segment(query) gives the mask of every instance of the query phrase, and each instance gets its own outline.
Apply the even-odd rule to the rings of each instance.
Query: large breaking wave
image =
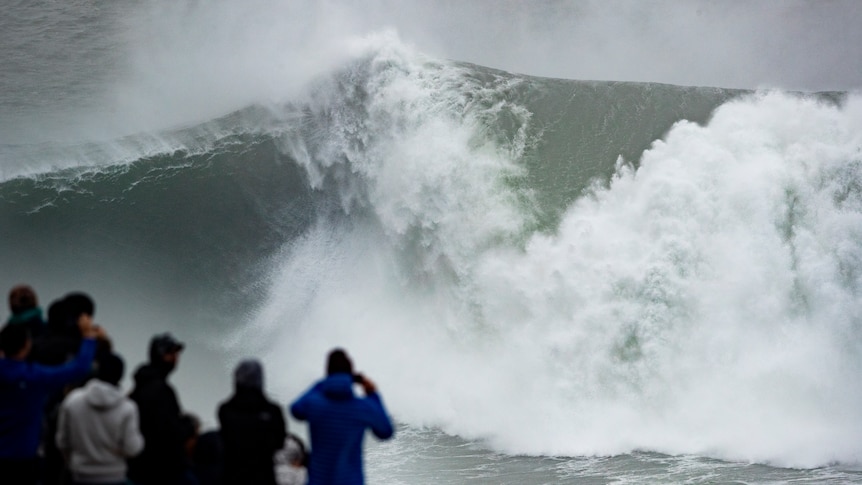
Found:
[[[557,455],[613,454],[645,449],[801,466],[860,461],[862,339],[862,105],[859,98],[538,79],[426,58],[385,33],[364,40],[356,58],[293,99],[260,103],[231,115],[185,129],[132,135],[109,142],[4,147],[4,155],[19,162],[3,168],[4,265],[14,274],[61,288],[73,276],[98,296],[143,299],[125,331],[140,337],[167,319],[175,329],[229,353],[264,352],[274,393],[289,399],[320,373],[325,352],[338,344],[349,349],[361,369],[377,380],[396,419],[412,427],[432,426],[513,453]],[[27,274],[41,262],[51,267]]]

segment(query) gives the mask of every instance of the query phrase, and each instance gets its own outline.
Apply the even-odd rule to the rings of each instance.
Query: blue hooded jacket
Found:
[[[352,375],[345,373],[335,373],[318,382],[290,406],[291,413],[296,419],[308,421],[310,431],[311,451],[308,469],[309,485],[360,485],[364,484],[364,476],[362,456],[362,443],[365,431],[370,428],[378,439],[389,439],[394,432],[392,423],[386,412],[379,394],[375,393],[361,399],[354,395]]]
[[[91,370],[97,342],[93,339],[84,339],[74,360],[59,366],[49,366],[4,358],[0,358],[0,458],[11,459],[26,459],[36,457],[40,442],[43,410],[50,395],[61,390],[65,385],[85,378]]]

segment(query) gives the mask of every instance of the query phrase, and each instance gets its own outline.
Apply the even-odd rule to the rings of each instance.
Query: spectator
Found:
[[[77,292],[68,294],[64,298],[53,301],[48,307],[48,319],[46,330],[33,349],[33,359],[41,364],[56,365],[66,362],[77,353],[82,337],[79,328],[79,321],[83,319],[92,321],[95,314],[95,305],[92,299],[84,293]],[[97,353],[103,353],[102,349],[107,345],[107,339],[97,345]]]
[[[195,478],[199,485],[221,485],[223,472],[223,447],[220,432],[217,430],[209,430],[202,433],[198,438],[192,454],[192,470]]]
[[[319,381],[291,405],[291,413],[296,419],[308,421],[311,441],[311,453],[308,467],[309,485],[348,485],[364,483],[362,443],[366,429],[370,429],[379,439],[389,439],[395,431],[373,382],[360,374],[353,374],[352,363],[343,349],[334,349],[328,356],[327,377]],[[354,381],[362,386],[366,395],[363,399],[355,396],[353,390]]]
[[[65,456],[74,484],[85,484],[92,483],[118,485],[126,483],[126,459],[139,453],[144,447],[143,437],[140,432],[137,405],[121,392],[119,385],[124,372],[124,361],[114,353],[102,359],[94,379],[90,380],[84,387],[72,391],[62,403],[59,414],[56,440],[58,448]]]
[[[194,452],[197,446],[200,435],[201,422],[197,416],[191,413],[184,413],[180,420],[182,436],[185,436],[184,446],[183,477],[182,483],[193,485],[200,485],[196,477],[194,467]]]
[[[34,342],[38,340],[43,332],[46,328],[46,323],[43,317],[42,309],[38,304],[38,299],[36,294],[32,287],[23,284],[15,286],[11,289],[8,297],[8,302],[11,315],[7,323],[14,324],[22,324],[27,327]]]
[[[138,368],[134,375],[135,386],[129,397],[137,404],[140,416],[140,427],[145,440],[144,451],[128,461],[128,478],[138,485],[173,485],[183,483],[185,479],[186,457],[185,445],[189,437],[188,426],[184,425],[181,407],[175,391],[167,380],[178,364],[184,345],[167,332],[153,336],[149,348],[149,362]]]
[[[40,339],[34,342],[31,360],[46,365],[59,365],[68,361],[77,353],[81,344],[82,336],[80,329],[81,325],[92,325],[95,312],[95,303],[87,294],[80,292],[73,292],[49,305],[47,328]],[[45,407],[45,425],[42,442],[43,453],[42,474],[43,485],[61,485],[66,478],[65,460],[56,444],[57,422],[60,406],[69,390],[83,386],[93,374],[89,374],[54,393],[49,398]],[[101,359],[110,353],[110,341],[103,336],[97,340],[94,369],[98,367]]]
[[[307,483],[306,457],[307,457],[304,444],[297,436],[290,434],[285,441],[283,448],[276,452],[275,459],[276,466],[275,468],[277,485],[303,485]]]
[[[32,345],[32,339],[26,327],[19,325],[6,325],[0,333],[0,350],[4,354],[0,361],[0,475],[4,484],[35,484],[38,479],[38,451],[42,431],[43,411],[49,396],[61,389],[67,384],[82,378],[91,372],[96,345],[96,338],[104,335],[104,330],[92,324],[92,320],[81,320],[80,329],[83,340],[76,357],[68,363],[58,366],[47,366],[27,361]]]
[[[281,408],[266,397],[263,391],[263,368],[257,360],[243,360],[236,368],[234,374],[235,393],[230,398],[219,406],[218,415],[224,453],[223,484],[228,485],[276,485],[273,458],[275,452],[283,446],[286,435],[286,425]]]

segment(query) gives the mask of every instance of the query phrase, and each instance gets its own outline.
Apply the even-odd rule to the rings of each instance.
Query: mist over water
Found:
[[[270,357],[312,380],[328,347],[341,344],[352,350],[364,369],[382,381],[397,418],[411,425],[434,426],[507,452],[549,455],[609,455],[641,449],[806,467],[859,460],[860,405],[860,284],[862,280],[862,218],[859,99],[851,98],[844,106],[778,93],[761,93],[722,105],[706,126],[681,121],[636,162],[621,160],[609,185],[599,183],[567,209],[558,228],[523,237],[534,219],[529,197],[504,182],[520,175],[512,166],[519,152],[510,146],[486,151],[470,115],[456,125],[431,107],[436,93],[421,93],[422,75],[385,86],[400,104],[397,140],[391,139],[391,99],[372,91],[369,121],[358,127],[333,115],[325,149],[309,150],[311,180],[337,179],[335,189],[351,216],[350,223],[331,225],[287,246],[273,278],[272,295],[257,324],[272,329],[284,321],[283,335]],[[362,155],[345,151],[344,132],[362,137]],[[302,378],[283,384],[293,392]]]

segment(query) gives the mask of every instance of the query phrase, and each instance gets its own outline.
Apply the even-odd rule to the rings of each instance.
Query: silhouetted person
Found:
[[[186,412],[181,417],[180,422],[182,435],[185,436],[184,446],[183,479],[182,483],[190,485],[200,485],[195,475],[193,467],[194,451],[197,447],[198,439],[199,441],[201,423],[199,418],[194,414]]]
[[[104,335],[103,330],[93,325],[91,320],[82,320],[80,330],[83,339],[79,351],[73,360],[59,366],[49,366],[28,362],[28,355],[32,347],[32,340],[26,327],[18,325],[6,325],[0,333],[0,350],[4,354],[0,361],[0,480],[4,484],[31,484],[37,481],[38,450],[42,435],[43,410],[49,397],[69,383],[83,378],[91,372],[96,346],[96,338]]]
[[[219,430],[209,430],[199,435],[192,454],[192,471],[199,485],[221,485],[223,472],[223,448],[221,436]]]
[[[49,305],[46,329],[42,336],[35,344],[32,357],[37,362],[49,365],[56,365],[67,361],[76,354],[82,337],[80,332],[78,323],[81,318],[92,320],[95,314],[95,305],[92,299],[84,293],[76,292],[54,301]],[[104,347],[106,343],[99,343],[98,348]]]
[[[95,303],[90,296],[82,292],[72,292],[60,299],[53,301],[49,307],[47,329],[38,340],[34,341],[32,360],[47,365],[58,365],[68,361],[77,353],[83,337],[80,330],[82,322],[92,324],[95,313]],[[83,386],[92,374],[69,384],[49,397],[45,410],[46,427],[43,437],[43,485],[58,485],[63,483],[66,474],[65,461],[57,447],[55,438],[60,405],[69,390]],[[110,354],[111,344],[104,334],[97,342],[94,368],[98,367],[102,358]]]
[[[168,332],[154,336],[151,340],[149,350],[149,362],[138,368],[134,375],[135,386],[129,397],[137,404],[140,416],[140,426],[145,442],[143,452],[128,461],[128,478],[136,484],[145,485],[174,485],[185,481],[186,454],[185,447],[188,436],[188,428],[183,422],[181,407],[175,391],[166,379],[176,367],[185,344],[178,341]]]
[[[136,455],[143,449],[144,441],[139,429],[138,407],[118,388],[124,372],[124,362],[119,356],[112,354],[102,359],[95,375],[84,387],[72,391],[65,399],[60,407],[56,440],[58,448],[66,456],[68,469],[75,484],[96,484],[115,485],[126,484],[126,459]]]
[[[223,484],[228,485],[276,485],[273,460],[275,452],[283,446],[286,435],[286,424],[280,406],[269,400],[263,392],[263,369],[258,360],[250,360],[241,361],[234,371],[234,394],[219,406],[218,413],[224,453]]]
[[[348,485],[364,483],[362,443],[366,429],[370,429],[378,439],[389,439],[395,431],[374,384],[370,379],[358,374],[354,375],[351,361],[343,349],[336,349],[329,353],[327,364],[327,377],[319,381],[291,405],[291,413],[296,419],[308,421],[311,441],[311,452],[308,467],[309,485]],[[355,396],[353,390],[354,381],[363,387],[366,397],[362,398]]]

